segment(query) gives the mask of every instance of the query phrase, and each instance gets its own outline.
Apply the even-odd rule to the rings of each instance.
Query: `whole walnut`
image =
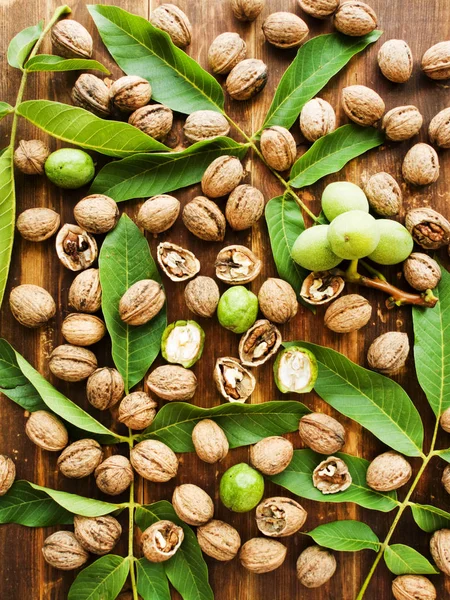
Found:
[[[429,128],[429,133],[430,141],[440,147],[446,149],[450,148],[450,108],[445,108],[434,117],[430,123]]]
[[[380,215],[386,217],[392,217],[397,215],[400,211],[402,204],[402,193],[399,185],[395,179],[388,173],[384,172],[379,172],[370,177],[364,186],[364,190],[371,208]]]
[[[110,97],[113,105],[121,111],[126,112],[132,112],[145,105],[150,101],[152,93],[152,89],[149,82],[141,77],[137,76],[123,76],[116,80],[110,87]]]
[[[30,328],[37,328],[46,324],[56,313],[56,305],[51,295],[43,288],[35,285],[27,284],[23,284],[12,289],[10,294],[9,301],[10,308],[13,315],[16,320],[23,325]]]
[[[111,114],[111,105],[109,88],[103,80],[93,74],[83,73],[77,79],[71,93],[72,100],[75,105],[91,112],[97,116],[103,118],[108,118]]]
[[[264,500],[256,507],[256,523],[259,530],[265,535],[271,537],[286,537],[298,532],[305,522],[307,517],[307,511],[297,502],[289,498],[281,497],[272,497]]]
[[[247,47],[245,42],[238,33],[232,32],[225,32],[216,37],[209,48],[208,55],[208,62],[212,71],[217,74],[227,74],[241,61],[245,59],[247,51]],[[214,111],[207,111],[223,117],[221,114]],[[225,120],[228,126],[228,121]]]
[[[230,126],[224,115],[212,110],[199,110],[190,114],[186,120],[183,129],[185,137],[192,143],[215,138],[221,136],[227,136],[230,130]]]
[[[430,145],[423,143],[417,143],[407,153],[404,159],[402,167],[402,173],[405,180],[412,185],[421,186],[428,185],[436,181],[439,177],[440,169],[438,156],[435,150]]]
[[[88,476],[93,473],[101,462],[103,457],[103,453],[102,448],[98,442],[92,439],[82,439],[74,442],[65,448],[58,458],[57,463],[58,468],[65,477],[78,479]]]
[[[340,0],[298,0],[298,4],[303,11],[315,18],[323,19],[331,15],[335,12],[339,5]]]
[[[449,433],[450,433],[450,408],[447,408],[442,414],[440,418],[440,424],[443,430]]]
[[[46,144],[40,140],[20,140],[14,154],[14,166],[26,175],[42,175],[44,172],[44,165],[47,159],[50,154],[50,150]]]
[[[51,413],[43,410],[32,412],[28,419],[25,428],[25,433],[32,442],[41,448],[48,451],[59,451],[64,449],[68,443],[68,433],[66,428],[60,420]]]
[[[214,202],[203,196],[198,196],[186,204],[183,210],[182,217],[183,223],[190,232],[197,237],[205,241],[222,241],[225,235],[226,223],[225,217],[218,207]]]
[[[300,128],[303,135],[308,141],[313,142],[335,130],[336,126],[336,116],[333,107],[327,102],[320,98],[314,98],[306,103],[303,107],[300,116]]]
[[[193,484],[183,484],[175,488],[172,498],[172,505],[178,517],[187,524],[194,526],[200,526],[205,524],[212,519],[214,512],[214,504],[210,496],[201,488]]]
[[[383,44],[378,53],[378,63],[382,73],[389,80],[396,83],[405,83],[410,79],[413,67],[413,59],[411,49],[404,40],[392,39]]]
[[[423,576],[415,575],[403,575],[395,578],[392,584],[392,592],[395,600],[436,600],[437,596],[436,589],[429,579]]]
[[[237,554],[241,545],[241,539],[237,530],[229,524],[219,520],[212,520],[204,525],[197,528],[197,537],[200,548],[206,554],[216,560],[223,561],[228,561],[233,559]]]
[[[91,36],[84,26],[72,19],[63,19],[54,25],[51,31],[51,40],[54,53],[59,56],[66,58],[91,58],[93,49],[93,41]]]
[[[408,337],[406,333],[392,331],[383,334],[379,336],[373,341],[368,350],[367,358],[370,368],[385,374],[390,375],[395,374],[404,367],[410,348]]]
[[[86,388],[87,398],[91,405],[100,410],[105,410],[110,408],[116,404],[123,397],[124,391],[124,382],[122,377],[116,369],[107,367],[103,367],[96,370],[89,376]]]
[[[137,218],[137,223],[146,230],[154,234],[162,233],[172,227],[178,217],[180,210],[180,204],[179,200],[172,196],[168,195],[158,195],[146,200],[139,210]]]
[[[91,268],[83,271],[75,277],[70,287],[68,297],[69,303],[71,307],[80,312],[91,313],[97,312],[101,307],[102,293],[98,269]]]
[[[223,460],[228,453],[229,445],[227,438],[223,430],[213,420],[207,419],[203,419],[198,422],[193,429],[192,434],[192,441],[196,452],[199,458],[203,461],[212,464]]]
[[[298,308],[297,296],[291,285],[287,282],[281,279],[273,278],[269,278],[264,282],[259,291],[258,295],[259,307],[261,311],[268,320],[275,323],[285,323],[292,319],[297,314]]]
[[[148,376],[146,382],[150,390],[160,398],[166,401],[184,401],[189,400],[194,396],[197,386],[197,379],[194,373],[190,370],[178,365],[163,365],[153,370]]]
[[[239,159],[233,156],[224,155],[217,158],[209,165],[205,171],[201,181],[201,185],[204,195],[210,198],[218,198],[226,195],[232,192],[239,184],[244,175],[244,170],[242,164]]]
[[[358,0],[349,0],[341,2],[334,16],[334,27],[340,32],[346,35],[356,37],[363,36],[374,30],[377,26],[377,16],[373,9],[365,3]]]
[[[102,319],[94,315],[77,313],[70,313],[64,320],[61,327],[61,332],[66,341],[71,344],[78,346],[88,346],[96,343],[102,339],[106,332],[106,328]]]
[[[438,569],[448,576],[450,576],[450,529],[441,529],[434,533],[430,541],[430,549],[432,557]]]
[[[157,403],[147,394],[141,391],[137,391],[129,394],[120,402],[118,420],[123,423],[129,428],[135,430],[141,430],[147,428],[155,418],[157,409]]]
[[[299,555],[296,566],[297,576],[301,584],[308,588],[317,588],[325,584],[334,575],[337,566],[335,556],[325,548],[315,545],[307,548]]]
[[[441,269],[438,263],[432,258],[426,254],[418,252],[414,252],[407,258],[403,264],[403,273],[410,286],[419,291],[425,291],[428,289],[434,289],[439,283],[441,279]]]
[[[382,121],[382,128],[385,133],[387,138],[392,141],[403,141],[409,139],[419,133],[419,131],[423,123],[423,118],[417,107],[410,105],[405,106],[400,106],[392,109],[385,114]]]
[[[77,225],[71,224],[65,224],[58,232],[55,243],[57,255],[61,263],[68,269],[72,271],[81,271],[91,266],[97,258],[98,252],[98,248],[95,238]]]
[[[13,484],[16,476],[16,469],[15,464],[12,459],[5,455],[0,455],[0,497],[6,494]]]
[[[268,42],[276,47],[284,49],[293,48],[300,46],[308,35],[309,29],[306,23],[299,17],[293,13],[287,12],[277,12],[269,15],[262,24],[262,29],[265,37]]]
[[[352,477],[347,466],[343,460],[337,457],[331,456],[319,464],[313,471],[313,485],[324,495],[339,493],[344,491],[350,487],[352,483]]]
[[[45,561],[52,566],[63,571],[77,569],[87,562],[89,555],[76,538],[73,532],[67,531],[57,531],[46,538],[42,550]]]
[[[283,563],[286,557],[287,549],[284,545],[277,541],[271,539],[261,538],[252,538],[245,543],[240,550],[239,557],[242,566],[251,572],[259,574],[270,572],[280,567]]]
[[[393,451],[388,451],[376,457],[370,464],[367,470],[366,477],[367,485],[373,489],[380,492],[386,492],[398,489],[407,483],[412,475],[412,469],[410,463],[401,455]]]
[[[146,559],[151,562],[156,563],[164,562],[170,559],[177,551],[184,539],[184,532],[182,528],[171,521],[165,520],[160,520],[149,527],[142,533],[142,545],[143,553]]]
[[[264,130],[261,135],[260,144],[260,148],[265,160],[270,167],[278,171],[284,171],[290,168],[295,161],[297,152],[296,143],[291,133],[285,128],[277,126],[273,126]]]
[[[265,5],[265,0],[231,0],[231,7],[234,15],[238,20],[243,21],[254,21],[258,17]]]
[[[357,294],[348,294],[339,298],[329,305],[325,313],[324,320],[325,326],[335,332],[340,333],[346,333],[358,330],[368,323],[372,314],[372,307],[366,298]]]
[[[406,215],[405,220],[405,226],[414,238],[414,241],[427,250],[434,250],[450,244],[450,223],[439,212],[427,207],[411,209]]]
[[[97,360],[93,352],[85,348],[80,347],[68,344],[64,344],[55,348],[50,356],[49,363],[49,369],[55,376],[65,381],[74,382],[81,381],[88,378],[97,368]]]
[[[385,106],[384,102],[377,92],[363,85],[353,85],[344,88],[342,91],[342,105],[345,113],[349,119],[362,126],[372,126],[382,117],[385,110]],[[352,3],[350,2],[344,2],[344,5]]]
[[[434,80],[442,80],[450,78],[450,41],[444,41],[436,44],[427,50],[423,56],[421,65],[424,72],[428,77]]]
[[[16,224],[17,229],[22,237],[28,241],[39,242],[46,240],[56,233],[60,225],[60,215],[51,209],[47,208],[32,208],[24,211],[18,216]]]
[[[266,86],[268,74],[266,65],[262,60],[256,59],[245,59],[237,64],[228,75],[225,86],[228,93],[234,100],[243,101],[248,100],[260,92]]]
[[[165,444],[157,440],[144,440],[136,445],[130,452],[130,460],[133,467],[137,473],[147,480],[155,482],[166,482],[176,476],[178,468],[178,460],[174,452]]]
[[[447,465],[444,470],[443,473],[441,481],[443,486],[446,491],[446,492],[450,494],[450,465]]]
[[[301,418],[299,425],[299,434],[303,442],[314,451],[321,454],[330,455],[340,451],[345,443],[345,429],[337,420],[330,416],[322,413],[311,413]]]
[[[119,217],[119,210],[116,202],[111,198],[102,194],[92,194],[79,201],[74,208],[74,217],[80,227],[89,233],[100,234],[106,233],[113,229],[117,224]]]
[[[119,313],[121,320],[129,325],[135,326],[139,326],[149,322],[152,319],[160,312],[164,305],[166,298],[164,290],[161,284],[151,279],[145,279],[134,283],[125,293],[120,300],[119,305]]]
[[[161,104],[153,104],[141,107],[134,111],[129,118],[128,123],[144,132],[144,133],[157,140],[164,141],[172,128],[173,122],[173,113],[170,108]]]
[[[97,555],[104,555],[112,551],[121,536],[122,528],[119,522],[114,517],[107,515],[96,517],[89,517],[74,515],[74,533],[76,538],[85,550]]]
[[[102,461],[95,471],[95,477],[97,486],[103,493],[114,496],[118,495],[125,491],[131,484],[134,478],[134,474],[129,460],[125,456],[119,455],[114,455]]]
[[[193,312],[195,315],[207,318],[212,317],[215,313],[220,297],[220,292],[217,284],[214,279],[204,276],[198,276],[188,283],[184,291],[184,296],[186,304],[189,310]]]
[[[192,30],[190,21],[185,13],[175,5],[167,3],[159,6],[152,12],[149,21],[156,27],[168,33],[173,43],[180,48],[184,48],[191,43]]]
[[[282,472],[287,468],[293,457],[293,444],[288,440],[280,436],[273,436],[262,439],[250,448],[250,461],[253,466],[265,475],[271,476]]]
[[[231,193],[226,203],[225,214],[227,220],[233,230],[240,231],[251,228],[261,217],[264,211],[265,203],[265,198],[261,191],[251,185],[243,184],[235,188]]]

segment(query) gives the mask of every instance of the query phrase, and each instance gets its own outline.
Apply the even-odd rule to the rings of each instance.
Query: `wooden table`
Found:
[[[449,5],[447,0],[389,0],[370,0],[387,38],[403,38],[410,44],[416,61],[413,78],[405,85],[392,84],[382,77],[375,61],[380,42],[351,62],[320,94],[336,108],[340,125],[346,122],[340,104],[340,88],[350,84],[364,84],[376,89],[386,101],[387,108],[407,104],[417,105],[426,120],[419,139],[427,142],[426,127],[432,117],[449,104],[448,86],[430,81],[419,70],[420,57],[429,46],[450,37]],[[306,590],[296,581],[295,568],[296,556],[311,542],[300,534],[287,539],[288,555],[283,567],[272,573],[256,577],[245,571],[236,559],[228,565],[209,561],[211,584],[218,600],[294,600],[353,600],[375,556],[370,551],[338,555],[338,571],[330,583],[317,590]],[[37,331],[25,329],[13,320],[6,301],[0,317],[1,334],[66,395],[86,407],[84,384],[67,384],[50,377],[47,359],[53,348],[62,342],[61,322],[68,313],[67,292],[74,275],[59,265],[52,240],[38,245],[16,238],[8,291],[20,283],[38,284],[49,290],[59,301],[58,314],[49,326]],[[263,59],[269,66],[268,87],[252,102],[228,102],[228,110],[246,132],[258,129],[271,101],[276,85],[295,53],[275,49],[264,42],[260,23],[271,11],[288,10],[299,13],[295,0],[269,0],[261,18],[249,25],[234,20],[228,0],[176,0],[192,21],[194,33],[188,52],[207,69],[207,50],[214,37],[227,30],[240,32],[247,44],[249,56]],[[75,575],[57,571],[45,564],[40,551],[44,539],[52,530],[4,526],[0,530],[0,554],[2,562],[0,597],[4,600],[63,600]],[[372,320],[362,331],[341,336],[323,329],[323,309],[315,316],[301,307],[296,318],[282,329],[284,340],[305,339],[335,348],[364,365],[367,348],[376,335],[392,330],[411,332],[410,309],[386,310],[383,296],[365,291],[374,308]],[[99,497],[93,480],[78,482],[61,478],[56,468],[57,455],[39,451],[24,435],[25,414],[16,404],[1,398],[0,452],[14,456],[19,477],[47,486]],[[182,455],[178,478],[163,486],[139,482],[137,493],[140,501],[150,502],[164,498],[169,499],[176,484],[193,481],[206,489],[216,501],[216,515],[238,527],[244,541],[257,533],[252,514],[231,514],[218,501],[218,480],[230,465],[248,460],[248,449],[232,451],[220,466],[207,465],[190,454]],[[2,60],[1,99],[14,104],[21,74],[7,65],[6,50],[9,40],[20,30],[50,16],[58,0],[3,0],[0,10]],[[201,321],[207,336],[204,358],[194,368],[200,383],[194,402],[202,407],[217,405],[220,400],[211,378],[216,357],[237,354],[237,337],[220,327],[216,321]],[[318,213],[320,194],[326,182],[343,178],[359,184],[365,174],[385,170],[400,179],[402,157],[413,142],[389,145],[349,164],[345,171],[312,187],[311,207]],[[18,211],[37,206],[51,207],[61,213],[63,222],[73,222],[72,209],[85,191],[70,192],[57,189],[43,178],[18,177]],[[364,510],[350,504],[324,504],[302,501],[308,513],[307,529],[337,519],[361,519],[371,525],[382,540],[392,522],[392,515]],[[442,171],[438,183],[420,190],[403,186],[406,207],[429,205],[449,216],[448,200],[450,158],[447,152],[440,152]],[[276,275],[265,224],[262,220],[253,232],[227,233],[225,243],[245,243],[264,259],[263,273],[249,286],[256,292],[267,277]],[[44,98],[70,103],[70,91],[77,74],[30,75],[26,99]],[[214,258],[221,245],[197,240],[179,223],[160,239],[187,245],[201,260],[203,274],[212,275]],[[449,508],[449,498],[439,484],[443,465],[435,461],[415,493],[418,501]],[[343,417],[339,417],[349,431],[345,451],[371,459],[384,448],[374,437]],[[433,415],[414,377],[413,362],[411,356],[404,371],[395,378],[412,396],[424,420],[429,441]],[[268,200],[281,192],[276,179],[251,155],[246,161],[247,180],[261,189]],[[72,2],[73,17],[83,23],[95,36],[94,56],[111,68],[114,77],[120,74],[101,43],[83,1]],[[420,531],[407,513],[398,528],[393,541],[408,543],[428,556],[428,536]],[[257,403],[280,398],[269,365],[256,370],[258,385],[251,402]],[[365,598],[369,600],[389,600],[392,575],[381,564]],[[166,282],[169,300],[169,321],[190,316],[183,299],[182,287]],[[110,0],[114,4],[146,17],[159,2],[139,0]],[[313,36],[333,29],[330,20],[322,22],[306,17]],[[312,408],[333,413],[316,395],[310,393],[302,399]],[[44,136],[21,120],[18,140]],[[111,364],[109,344],[105,343],[95,348],[100,364]],[[441,577],[435,578],[441,600],[450,593],[450,582]],[[9,118],[0,123],[1,147],[6,146],[11,122]],[[174,193],[183,203],[197,195],[199,186]],[[127,201],[120,207],[134,218],[140,203]],[[179,118],[174,131],[174,140],[183,143]],[[112,416],[98,413],[97,417],[110,425]],[[274,485],[267,485],[266,494],[281,493]],[[298,448],[302,446],[297,434],[289,436]],[[51,51],[48,39],[41,51]],[[158,241],[149,239],[153,252]],[[47,140],[55,150],[56,140]]]

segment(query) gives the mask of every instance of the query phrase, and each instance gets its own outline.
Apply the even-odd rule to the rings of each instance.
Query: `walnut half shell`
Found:
[[[342,459],[332,456],[331,456],[319,464],[313,472],[313,485],[323,494],[333,494],[344,491],[349,488],[352,483],[352,477],[350,474],[347,466]]]
[[[178,282],[185,281],[194,277],[200,270],[200,263],[193,253],[175,244],[168,242],[163,242],[158,245],[157,250],[157,260],[163,271],[172,281]]]
[[[172,522],[167,520],[162,520],[155,523],[146,529],[142,536],[142,542],[144,557],[151,562],[157,563],[166,561],[172,557],[177,551],[183,541],[184,537],[183,529]]]
[[[77,225],[71,224],[65,224],[60,230],[56,239],[56,249],[58,257],[62,264],[67,268],[73,271],[80,271],[89,268],[97,258],[98,250],[96,241],[91,235]]]
[[[230,285],[242,285],[253,281],[260,273],[262,264],[260,259],[247,247],[239,245],[231,245],[222,249],[217,256],[215,265],[217,278]]]
[[[238,359],[230,357],[224,357],[217,360],[214,370],[214,379],[218,390],[223,397],[230,402],[237,402],[244,403],[254,391],[256,384],[256,380],[250,371],[244,367]]]
[[[301,290],[300,295],[303,300],[309,304],[316,305],[320,305],[325,304],[337,298],[343,290],[345,286],[343,278],[331,271],[321,271],[319,272],[312,272],[304,281]]]
[[[261,319],[256,322],[241,338],[239,346],[239,355],[243,365],[253,367],[263,364],[276,354],[282,341],[282,337],[278,328],[267,320]]]

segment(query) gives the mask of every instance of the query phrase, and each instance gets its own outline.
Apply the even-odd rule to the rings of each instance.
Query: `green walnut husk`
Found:
[[[202,355],[205,337],[205,333],[198,323],[192,320],[179,320],[167,326],[163,333],[161,343],[161,351],[163,356],[168,363],[179,364],[186,368],[190,368],[199,360]]]
[[[257,297],[243,286],[235,286],[225,291],[221,297],[218,305],[217,312],[218,320],[223,327],[232,331],[237,334],[246,332],[256,321],[259,306]]]
[[[306,349],[300,346],[292,346],[281,351],[278,355],[274,365],[274,374],[275,382],[279,390],[283,393],[305,393],[310,392],[313,388],[317,379],[318,373],[318,366],[317,361],[313,353]]]
[[[223,504],[230,510],[241,513],[250,511],[258,505],[262,498],[264,493],[264,478],[260,473],[245,463],[239,463],[229,468],[223,475],[220,482],[220,497]]]

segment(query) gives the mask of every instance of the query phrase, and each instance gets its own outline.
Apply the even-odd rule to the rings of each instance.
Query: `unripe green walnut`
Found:
[[[245,463],[241,463],[233,466],[226,471],[223,475],[220,482],[220,497],[223,504],[229,509],[235,512],[248,512],[258,505],[262,498],[264,493],[264,478],[260,473]]]
[[[376,248],[380,240],[380,233],[377,227],[375,219],[369,214],[360,210],[353,210],[341,214],[333,220],[328,229],[328,238],[332,251],[342,259],[358,259],[370,255]]]
[[[236,286],[227,290],[220,299],[217,310],[217,314],[219,322],[224,328],[229,329],[235,333],[244,333],[255,323],[258,312],[258,299],[254,294],[242,286]]]
[[[333,182],[326,187],[321,198],[322,209],[325,215],[330,222],[336,217],[343,213],[353,210],[357,210],[369,212],[369,205],[366,195],[360,187],[350,182],[344,181],[339,182]]]
[[[411,235],[404,226],[397,222],[389,219],[380,219],[376,221],[376,225],[380,234],[380,239],[374,251],[368,256],[373,262],[384,265],[393,265],[404,261],[412,252],[414,243]]]
[[[325,271],[336,267],[343,259],[339,257],[332,250],[328,237],[329,225],[318,225],[309,228],[301,233],[295,242],[291,252],[294,261],[304,268],[313,271]]]

